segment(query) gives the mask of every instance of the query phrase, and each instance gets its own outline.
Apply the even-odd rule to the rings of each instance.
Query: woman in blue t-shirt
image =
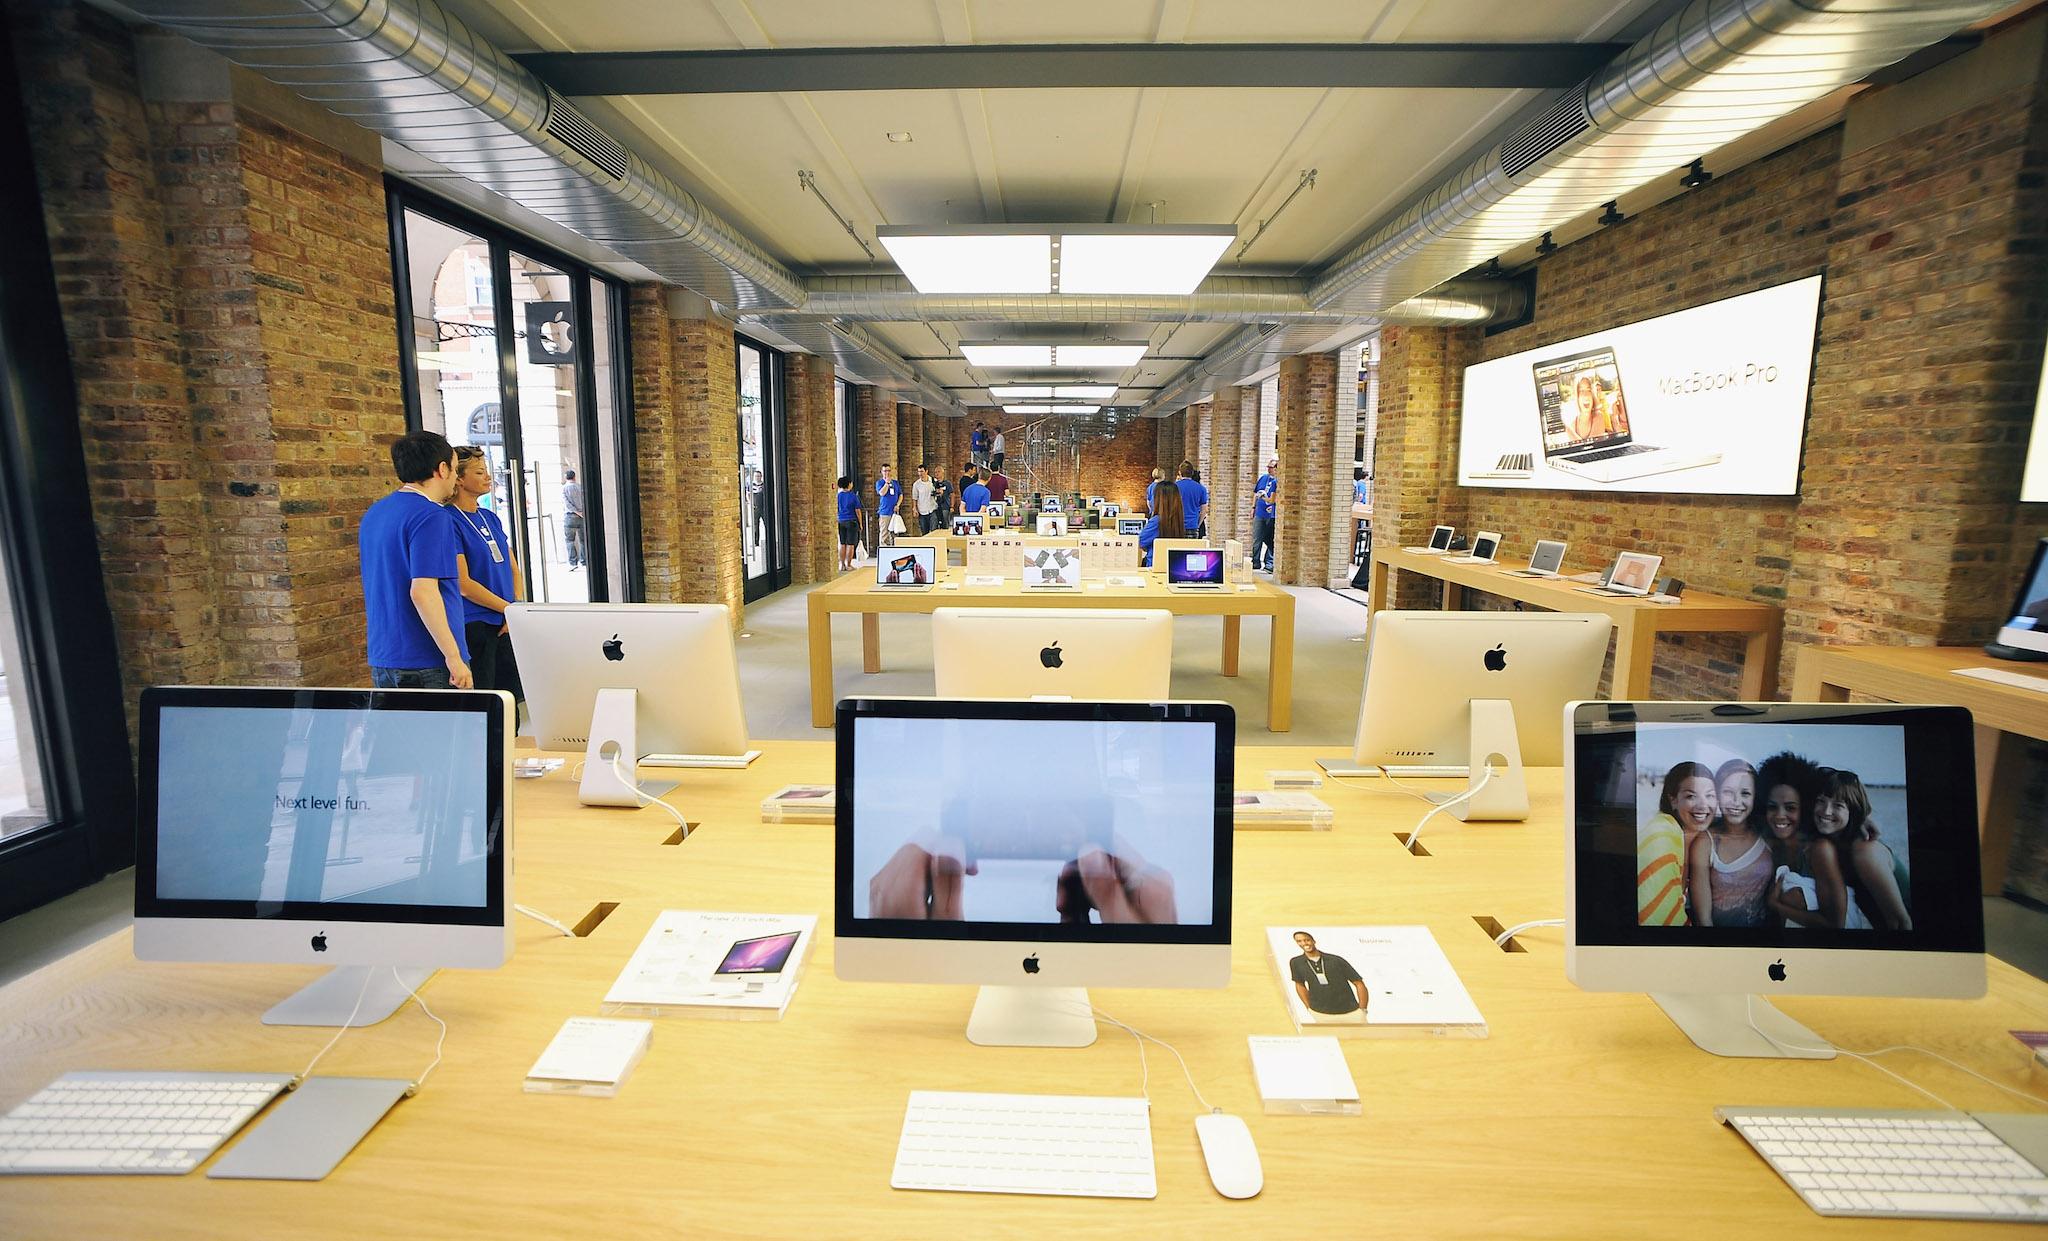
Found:
[[[519,566],[502,523],[496,513],[479,505],[480,498],[491,492],[494,479],[483,448],[464,444],[455,448],[456,490],[448,512],[455,523],[458,542],[457,577],[474,685],[479,690],[504,690],[520,701],[523,695],[504,612],[507,606],[519,598]]]
[[[1164,530],[1167,538],[1182,538],[1186,536],[1183,520],[1180,494],[1177,487],[1163,484],[1155,490],[1152,500],[1154,512],[1138,536],[1145,566],[1153,566],[1153,545]]]

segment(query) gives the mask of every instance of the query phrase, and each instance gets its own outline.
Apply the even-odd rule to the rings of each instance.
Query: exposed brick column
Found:
[[[1278,454],[1283,462],[1281,492],[1285,520],[1276,532],[1277,579],[1290,585],[1326,586],[1329,577],[1328,554],[1334,498],[1331,493],[1336,413],[1335,388],[1337,367],[1334,353],[1290,356],[1279,368]]]
[[[633,393],[644,587],[648,602],[672,602],[682,599],[681,560],[683,556],[681,472],[677,456],[681,443],[675,429],[676,387],[675,361],[665,285],[645,283],[630,286],[628,298],[628,327],[633,364],[631,379]]]
[[[1184,434],[1184,413],[1175,413],[1157,419],[1155,455],[1154,467],[1162,470],[1167,478],[1171,478],[1183,454]]]
[[[911,533],[916,533],[915,509],[911,493],[916,476],[916,468],[925,459],[924,412],[921,407],[906,402],[896,405],[897,429],[896,476],[901,486],[901,512]]]
[[[787,470],[792,585],[829,579],[836,561],[836,537],[834,533],[834,433],[832,424],[835,374],[831,359],[815,355],[791,354],[785,359]]]
[[[1477,358],[1478,336],[1475,330],[1391,326],[1381,329],[1382,354],[1375,479],[1373,491],[1373,537],[1376,544],[1417,545],[1426,542],[1432,525],[1442,522],[1463,526],[1465,494],[1456,484],[1456,460],[1463,368]],[[1408,608],[1433,606],[1436,585],[1413,574],[1400,575],[1393,606]],[[1283,448],[1283,471],[1293,471],[1289,456]]]
[[[735,348],[732,324],[709,314],[709,303],[688,291],[657,286],[637,286],[630,301],[634,336],[636,438],[640,454],[643,552],[649,602],[726,603],[736,628],[741,621],[744,573],[739,527],[739,498],[733,475],[739,458]]]
[[[879,537],[877,522],[878,506],[874,486],[883,465],[897,466],[896,438],[897,428],[896,403],[890,390],[868,385],[856,388],[857,406],[855,424],[857,478],[853,481],[860,498],[868,548],[872,551]]]
[[[1219,545],[1228,538],[1247,539],[1249,522],[1240,515],[1239,468],[1242,449],[1239,434],[1243,388],[1218,387],[1213,396],[1208,419],[1209,431],[1208,450],[1202,476],[1210,489],[1210,513],[1209,526],[1211,541]]]
[[[1238,536],[1245,544],[1247,556],[1251,550],[1252,532],[1251,514],[1257,478],[1264,472],[1265,462],[1259,452],[1260,389],[1254,385],[1234,389],[1238,396],[1239,409],[1237,466],[1234,483],[1236,490],[1238,512],[1237,519]]]

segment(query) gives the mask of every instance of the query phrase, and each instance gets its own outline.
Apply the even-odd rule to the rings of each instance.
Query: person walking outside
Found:
[[[574,570],[587,563],[584,490],[574,469],[564,470],[562,494],[565,510],[563,533],[569,569]]]
[[[1253,537],[1251,551],[1252,566],[1256,570],[1272,572],[1274,568],[1273,556],[1279,461],[1277,456],[1269,459],[1266,471],[1256,481],[1252,520]]]
[[[935,526],[937,507],[934,488],[928,465],[920,464],[917,468],[917,477],[913,485],[913,498],[918,521],[919,535],[929,534]]]
[[[389,452],[401,487],[369,506],[359,528],[359,554],[366,618],[368,661],[374,688],[469,689],[474,685],[460,621],[463,603],[458,592],[458,542],[454,516],[446,507],[456,488],[453,448],[443,436],[419,430],[394,441]]]
[[[491,470],[483,448],[463,445],[455,449],[455,488],[451,510],[455,517],[459,548],[457,556],[458,591],[462,598],[463,631],[475,688],[507,691],[517,701],[524,700],[504,611],[519,598],[520,567],[499,516],[478,503],[492,488]]]

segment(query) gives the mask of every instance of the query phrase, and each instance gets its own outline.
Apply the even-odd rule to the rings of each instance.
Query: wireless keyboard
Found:
[[[57,1079],[0,1119],[0,1174],[181,1174],[192,1170],[292,1083],[291,1075],[254,1073],[74,1072]]]
[[[894,1188],[971,1192],[1141,1198],[1157,1197],[1148,1102],[1140,1098],[913,1091],[906,1113],[891,1183]]]
[[[1936,1218],[1982,1220],[2048,1220],[2048,1175],[1983,1122],[2024,1126],[2032,1139],[2043,1118],[2027,1116],[1976,1116],[1960,1112],[1716,1108],[1716,1118],[1738,1131],[1814,1211],[1831,1216]]]

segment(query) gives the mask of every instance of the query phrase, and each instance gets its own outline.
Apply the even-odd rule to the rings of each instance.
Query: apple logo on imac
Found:
[[[1786,980],[1787,974],[1786,968],[1781,958],[1767,967],[1767,975],[1772,982],[1782,982]]]
[[[1022,959],[1022,970],[1029,975],[1039,974],[1040,966],[1036,953]]]
[[[310,940],[311,949],[317,953],[323,953],[327,951],[327,937],[324,932],[314,934]]]
[[[624,660],[623,645],[617,633],[610,639],[602,644],[603,655],[606,660],[615,662]]]
[[[1059,649],[1056,641],[1040,651],[1041,664],[1048,669],[1060,669],[1063,665],[1063,653]]]
[[[1483,654],[1483,665],[1486,670],[1495,672],[1504,670],[1507,665],[1507,658],[1504,648],[1504,644],[1498,644]]]

